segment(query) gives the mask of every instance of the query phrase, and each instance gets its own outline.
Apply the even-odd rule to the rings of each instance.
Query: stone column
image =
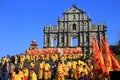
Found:
[[[68,46],[67,45],[67,36],[64,32],[64,47]]]
[[[83,42],[82,41],[82,34],[80,32],[80,45],[81,47]]]
[[[85,32],[84,34],[84,44],[86,41],[86,36],[87,36]]]
[[[45,32],[44,37],[44,47],[48,47],[48,36]]]
[[[68,47],[71,47],[71,36],[72,35],[68,34],[68,40],[67,44],[68,42]]]
[[[52,47],[53,43],[52,35],[50,33],[49,38],[49,47]]]
[[[63,46],[61,44],[61,34],[59,34],[59,47]]]
[[[90,43],[92,43],[91,39],[92,35],[90,33],[89,38],[89,43],[90,47],[92,44]]]

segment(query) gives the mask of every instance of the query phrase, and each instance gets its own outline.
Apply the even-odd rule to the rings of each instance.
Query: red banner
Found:
[[[98,46],[98,44],[95,38],[92,38],[92,53],[93,61],[94,71],[97,72],[95,71],[99,71],[103,73],[104,73],[105,69],[104,65],[104,61],[100,50]]]

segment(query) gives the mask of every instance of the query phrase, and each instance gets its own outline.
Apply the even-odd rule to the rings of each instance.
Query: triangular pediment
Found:
[[[78,8],[74,5],[64,13],[75,13],[84,12],[84,11]]]

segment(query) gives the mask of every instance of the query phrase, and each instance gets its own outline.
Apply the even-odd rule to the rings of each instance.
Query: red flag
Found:
[[[111,54],[119,64],[120,66],[120,62],[111,49],[110,48],[110,52]]]
[[[106,72],[109,76],[109,71],[113,71],[111,70],[116,71],[120,71],[120,64],[117,58],[115,58],[117,57],[112,54],[115,54],[111,51],[113,50],[110,50],[107,39],[102,39],[101,50],[103,54],[104,58],[104,60],[106,63]],[[108,61],[108,62],[107,63],[107,61]],[[108,65],[109,65],[109,66],[108,67]]]
[[[101,50],[104,61],[105,65],[105,74],[108,75],[109,75],[109,71],[113,71],[112,62],[112,61],[109,48],[108,43],[108,42],[104,37],[102,40],[101,46]]]
[[[120,71],[120,65],[118,61],[115,57],[115,55],[114,57],[112,53],[110,53],[111,58],[112,62],[112,66],[114,71]]]
[[[103,73],[104,73],[105,69],[104,65],[104,61],[102,55],[98,46],[98,44],[96,40],[94,39],[96,38],[92,38],[92,53],[93,61],[94,71],[97,72],[95,71],[99,71]]]

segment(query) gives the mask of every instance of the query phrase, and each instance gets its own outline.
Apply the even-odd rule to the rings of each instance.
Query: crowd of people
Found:
[[[72,49],[68,51],[64,53],[65,52],[60,52],[58,49],[57,53],[55,50],[50,52],[48,51],[53,49],[50,49],[45,53],[40,52],[39,48],[37,48],[35,43],[27,50],[26,50],[25,54],[22,54],[10,57],[3,57],[1,60],[1,64],[0,66],[2,70],[2,80],[37,80],[64,80],[68,79],[77,80],[109,80],[108,77],[103,75],[99,72],[94,72],[93,69],[94,68],[93,66],[91,57],[87,56],[87,55],[80,52],[79,52],[80,50],[75,49],[73,50]],[[27,66],[26,67],[25,62],[28,62],[29,64],[29,66]],[[38,66],[36,63],[37,61],[39,64]],[[38,67],[37,71],[36,68],[36,67]],[[74,51],[72,53],[71,50]],[[37,55],[36,53],[37,51]],[[17,65],[19,66],[16,66]]]
[[[11,80],[29,80],[27,79],[34,80],[51,80],[49,79],[54,80],[52,79],[59,80],[71,79],[76,80],[91,80],[95,77],[97,78],[101,78],[101,75],[95,75],[94,77],[93,68],[92,62],[90,58],[87,58],[86,54],[79,53],[77,54],[62,54],[58,53],[52,54],[47,53],[49,54],[33,55],[28,55],[22,54],[15,56],[14,55],[14,59],[11,59],[7,57],[3,57],[1,61],[2,73],[2,80],[8,80],[8,77]],[[38,66],[35,62],[37,61],[39,62],[39,70],[35,71],[36,66]],[[30,67],[24,66],[25,61],[26,62],[30,62]],[[18,64],[19,62],[19,66],[17,67],[14,65]]]

